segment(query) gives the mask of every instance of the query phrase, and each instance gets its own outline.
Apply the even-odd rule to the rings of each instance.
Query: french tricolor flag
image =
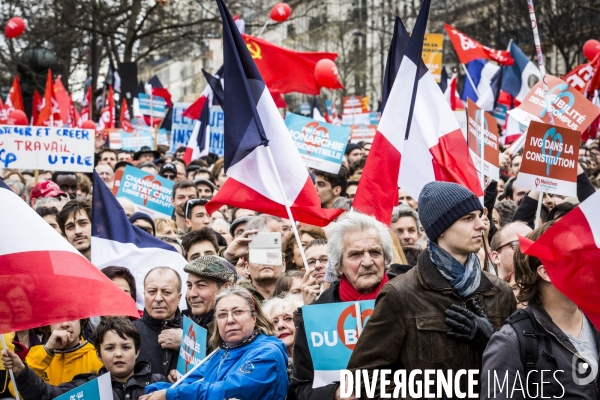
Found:
[[[94,192],[92,203],[92,263],[99,269],[111,266],[118,266],[128,268],[136,280],[137,297],[136,302],[139,311],[144,309],[143,281],[147,273],[155,267],[167,266],[176,270],[183,279],[187,276],[183,269],[187,262],[173,246],[158,239],[139,228],[131,224],[120,204],[106,185],[95,171],[93,177]],[[182,289],[183,295],[180,302],[180,308],[185,309],[185,284]]]
[[[3,228],[0,233],[0,334],[19,331],[60,322],[102,315],[125,315],[137,318],[139,316],[131,297],[113,283],[46,222],[0,179],[0,218]]]
[[[218,193],[205,207],[210,214],[224,205],[246,208],[284,218],[288,218],[281,192],[278,186],[277,173],[281,179],[287,201],[296,220],[309,224],[320,226],[327,225],[340,214],[343,210],[321,208],[319,198],[307,171],[268,89],[265,84],[230,14],[222,0],[216,0],[223,20],[223,40],[225,89],[224,109],[228,111],[224,115],[224,167],[229,178]],[[272,167],[267,147],[271,149],[276,171]]]
[[[203,95],[185,111],[183,115],[187,117],[191,116],[194,117],[195,121],[194,127],[186,148],[183,159],[187,166],[192,161],[208,155],[209,151],[210,131],[210,127],[209,123],[210,117],[210,99],[207,95]],[[197,108],[200,110],[198,115],[196,111],[192,111]],[[189,110],[193,108],[188,115],[185,114]]]
[[[600,260],[600,191],[599,190],[554,224],[534,242],[529,239],[521,237],[519,239],[521,251],[525,254],[538,258],[546,269],[554,286],[578,306],[596,327],[600,329],[600,304],[598,300],[600,296],[600,272],[598,268],[598,260]]]

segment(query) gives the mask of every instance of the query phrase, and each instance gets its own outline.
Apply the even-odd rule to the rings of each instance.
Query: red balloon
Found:
[[[271,9],[270,14],[270,18],[275,21],[279,22],[283,22],[287,20],[290,16],[292,11],[291,7],[288,4],[284,3],[278,3]]]
[[[7,119],[7,124],[9,125],[28,126],[29,122],[27,117],[25,113],[20,110],[14,109],[8,114]]]
[[[600,52],[600,42],[596,40],[592,39],[590,39],[584,44],[583,49],[584,56],[590,61],[594,61],[593,60]]]
[[[24,20],[19,17],[12,17],[7,23],[5,29],[5,33],[6,37],[10,39],[15,38],[19,36],[24,32],[25,28],[25,24]]]
[[[96,129],[96,124],[91,120],[87,120],[83,122],[81,126],[82,129],[90,129],[95,131]]]
[[[329,59],[322,59],[317,62],[315,69],[315,78],[319,86],[331,89],[337,89],[341,87],[338,80],[338,71],[337,67],[333,61]]]

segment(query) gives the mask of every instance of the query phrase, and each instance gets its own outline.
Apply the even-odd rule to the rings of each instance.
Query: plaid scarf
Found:
[[[429,241],[428,246],[428,250],[431,260],[436,266],[441,275],[447,280],[455,291],[464,299],[474,292],[480,284],[481,276],[481,270],[479,260],[475,253],[470,253],[467,259],[465,267],[459,262],[449,253],[440,247],[434,241]]]

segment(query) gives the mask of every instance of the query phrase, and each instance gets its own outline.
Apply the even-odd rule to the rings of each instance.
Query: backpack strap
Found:
[[[538,337],[534,324],[529,315],[525,310],[519,309],[508,318],[505,322],[512,326],[517,335],[520,351],[521,360],[526,374],[535,369],[535,364],[537,359],[538,349]]]

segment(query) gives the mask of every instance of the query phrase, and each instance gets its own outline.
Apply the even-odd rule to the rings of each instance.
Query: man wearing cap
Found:
[[[215,188],[214,184],[210,181],[208,179],[198,178],[194,180],[194,184],[195,184],[198,190],[200,198],[204,198],[213,196]]]
[[[136,226],[151,235],[156,237],[156,230],[154,222],[151,217],[147,214],[142,212],[136,212],[130,216],[129,215],[129,220],[132,225]]]
[[[417,265],[407,273],[394,279],[384,286],[378,297],[375,309],[357,343],[348,365],[349,370],[367,369],[370,376],[379,369],[391,369],[393,374],[396,370],[405,369],[407,376],[414,370],[437,370],[453,372],[452,379],[459,370],[480,370],[483,352],[491,335],[500,328],[504,320],[516,310],[516,301],[509,285],[495,276],[482,271],[477,254],[483,243],[484,224],[481,219],[483,208],[477,197],[469,190],[458,184],[443,182],[429,182],[423,189],[419,197],[419,217],[429,239],[428,248],[419,255]],[[464,393],[468,391],[467,374],[460,376],[458,388]],[[437,393],[436,380],[434,376],[430,386],[430,393]],[[394,391],[395,385],[393,379],[387,387],[390,394]],[[446,398],[455,398],[456,388],[453,393],[447,393]],[[423,374],[416,378],[423,381]],[[429,378],[424,382],[429,385]]]
[[[39,183],[32,188],[30,195],[30,199],[31,207],[35,210],[36,203],[38,198],[53,197],[55,198],[68,197],[66,193],[62,191],[56,183],[52,181],[45,181]]]
[[[363,150],[360,145],[353,143],[351,143],[347,145],[346,150],[345,152],[348,160],[348,164],[350,165],[357,161],[361,159],[363,154]]]
[[[147,162],[153,162],[155,159],[160,158],[160,153],[157,151],[153,150],[148,146],[142,146],[140,150],[134,153],[133,158],[134,161]]]
[[[158,174],[162,177],[172,181],[175,181],[177,177],[177,170],[174,164],[169,162],[166,162],[161,168]]]

